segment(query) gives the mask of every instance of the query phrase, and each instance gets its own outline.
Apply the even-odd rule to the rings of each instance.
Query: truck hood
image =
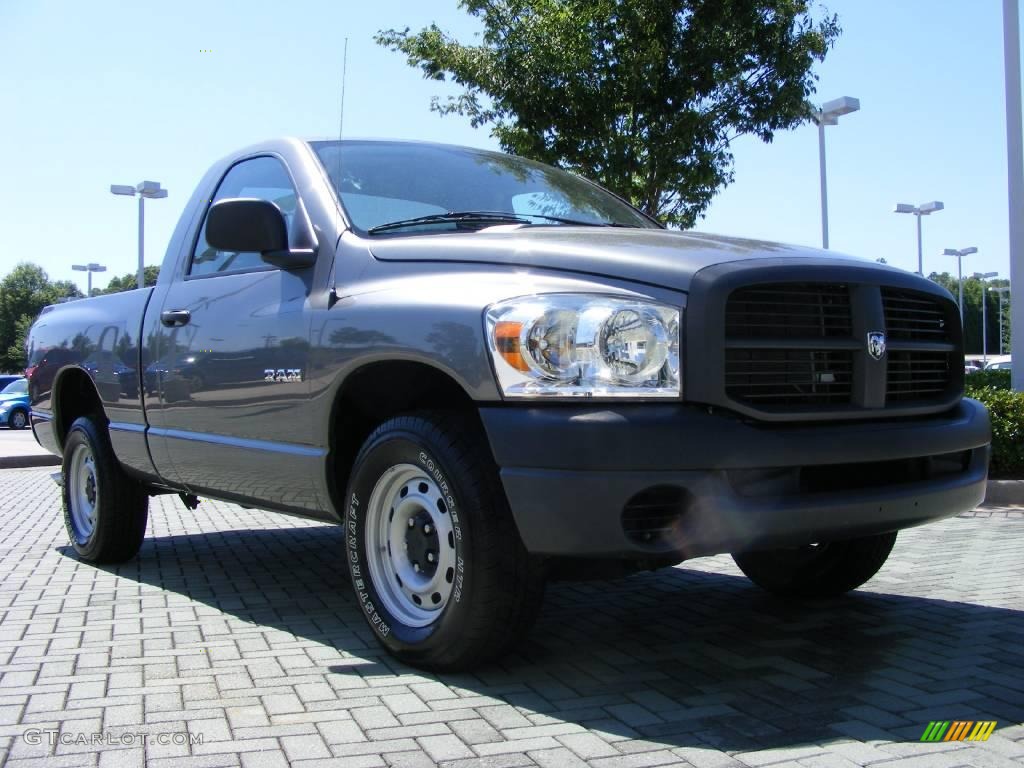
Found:
[[[865,261],[822,250],[756,240],[734,238],[710,234],[663,230],[584,227],[530,227],[514,225],[492,227],[476,232],[381,237],[370,242],[370,250],[375,258],[385,261],[422,261],[484,263],[571,271],[639,282],[688,292],[693,277],[699,270],[715,264],[760,258],[797,258]]]

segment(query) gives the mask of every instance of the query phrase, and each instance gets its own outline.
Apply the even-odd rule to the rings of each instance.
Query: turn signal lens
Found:
[[[505,321],[500,321],[495,324],[494,338],[496,350],[501,357],[516,370],[524,372],[529,371],[529,366],[522,356],[520,339],[523,325],[521,322]]]

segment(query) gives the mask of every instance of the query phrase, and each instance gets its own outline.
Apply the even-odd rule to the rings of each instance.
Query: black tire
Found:
[[[24,429],[28,428],[29,424],[28,412],[24,409],[18,408],[12,410],[8,416],[7,425],[9,429]]]
[[[449,671],[467,669],[506,652],[529,631],[541,606],[544,586],[543,570],[526,552],[509,509],[488,447],[477,426],[459,415],[422,412],[393,418],[380,425],[366,440],[354,463],[345,498],[346,557],[356,597],[367,621],[382,645],[401,661],[423,668]],[[405,487],[395,496],[386,496],[388,478],[399,477],[392,489],[402,486],[401,472],[415,478],[407,482],[426,493],[426,480],[440,492],[434,528],[449,525],[445,540],[451,542],[452,552],[444,551],[455,568],[446,568],[449,590],[444,603],[420,625],[407,623],[399,614],[412,608],[412,602],[400,600],[403,585],[389,539],[372,564],[366,538],[376,525],[403,532],[408,521],[403,550],[417,531],[413,518],[399,518],[398,529],[390,527],[396,516],[395,508],[406,506]],[[411,500],[412,508],[428,515],[427,504]],[[403,552],[408,567],[414,547]],[[394,573],[399,587],[389,586],[390,573]],[[381,517],[389,506],[391,515],[384,522]],[[433,566],[440,584],[441,567]],[[379,498],[390,500],[382,506],[374,500]],[[429,614],[427,601],[419,611]]]
[[[114,456],[106,429],[100,426],[96,417],[80,417],[73,422],[65,441],[62,470],[63,485],[62,494],[65,526],[73,548],[83,560],[95,563],[120,563],[136,556],[143,540],[148,519],[148,495],[142,485],[124,472]],[[87,526],[82,521],[89,508],[93,509],[92,526]],[[90,485],[94,505],[89,506]]]
[[[734,561],[751,581],[770,592],[788,597],[817,599],[837,596],[858,588],[874,576],[887,560],[896,540],[896,531],[867,537],[796,548],[733,554]]]

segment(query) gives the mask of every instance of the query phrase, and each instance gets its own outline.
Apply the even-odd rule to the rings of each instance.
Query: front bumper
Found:
[[[515,520],[527,549],[536,554],[628,558],[677,555],[682,559],[726,552],[790,546],[880,533],[922,524],[971,509],[984,499],[991,431],[987,413],[980,403],[966,398],[950,412],[921,419],[788,425],[757,424],[696,406],[647,404],[597,406],[489,407],[479,410]]]

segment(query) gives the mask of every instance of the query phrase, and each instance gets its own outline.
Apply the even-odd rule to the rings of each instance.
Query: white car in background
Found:
[[[1012,360],[1008,359],[1004,360],[990,362],[985,366],[985,370],[1012,370]]]

